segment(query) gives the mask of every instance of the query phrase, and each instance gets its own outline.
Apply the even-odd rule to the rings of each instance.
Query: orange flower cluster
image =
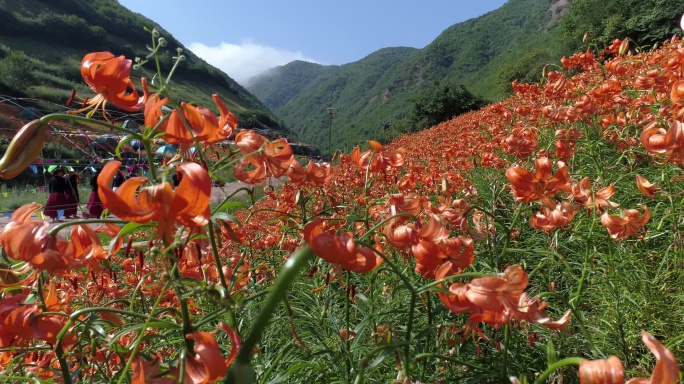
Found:
[[[220,116],[216,116],[213,112],[204,107],[190,105],[186,103],[182,103],[180,108],[173,110],[165,121],[161,119],[165,117],[161,108],[168,103],[168,99],[157,96],[151,97],[145,108],[145,125],[149,127],[155,127],[160,123],[157,131],[164,132],[163,140],[172,144],[180,144],[182,148],[188,148],[196,142],[211,144],[223,141],[233,135],[238,123],[237,117],[230,111],[215,93],[212,98],[220,112]]]
[[[331,179],[332,175],[331,169],[329,163],[316,163],[311,160],[309,160],[306,170],[298,161],[293,161],[286,173],[289,179],[293,183],[305,183],[314,186],[322,186]]]
[[[552,320],[545,311],[548,305],[539,298],[530,299],[524,291],[527,287],[529,282],[527,275],[519,264],[508,267],[500,276],[474,279],[468,284],[455,283],[450,286],[448,294],[440,292],[439,296],[444,305],[455,314],[471,313],[470,317],[464,330],[472,332],[479,322],[483,322],[498,329],[511,321],[524,322],[536,324],[552,329],[565,329],[572,313],[568,310],[562,318],[556,321]]]
[[[40,210],[43,206],[34,202],[15,210],[10,221],[0,234],[0,244],[10,258],[27,262],[37,269],[53,272],[60,272],[86,266],[97,268],[97,263],[107,259],[109,254],[101,244],[97,233],[102,233],[114,237],[119,231],[119,227],[112,225],[107,225],[94,229],[87,225],[76,225],[72,227],[70,241],[64,240],[58,235],[51,237],[48,233],[49,224],[43,220],[31,220],[32,214]],[[117,252],[121,246],[120,240],[112,252]]]
[[[684,166],[684,123],[677,120],[672,120],[667,131],[663,128],[659,128],[656,122],[648,124],[644,129],[639,138],[642,144],[647,151],[654,154],[665,156],[669,162]]]
[[[72,115],[101,108],[103,116],[107,118],[105,106],[108,102],[128,112],[134,112],[142,110],[149,95],[145,78],[141,79],[144,92],[141,96],[130,78],[132,61],[122,56],[116,57],[109,52],[97,52],[88,54],[83,58],[81,66],[81,74],[84,80],[97,95],[93,98],[84,100],[82,109],[69,111]],[[75,92],[67,103],[68,106],[75,97]]]
[[[546,157],[540,157],[535,160],[535,172],[533,173],[526,169],[517,167],[508,168],[506,172],[506,178],[510,181],[514,196],[517,202],[530,202],[542,200],[545,205],[553,206],[550,201],[558,192],[567,190],[570,179],[565,163],[558,161],[558,170],[553,174],[550,160]]]
[[[373,249],[366,247],[358,247],[354,242],[354,237],[352,233],[348,232],[333,234],[325,232],[322,219],[317,218],[305,226],[304,231],[304,238],[313,249],[314,253],[326,261],[333,264],[338,265],[345,269],[360,273],[368,273],[377,267],[382,263],[382,259]],[[378,253],[383,251],[379,248]]]
[[[650,378],[638,377],[633,378],[627,381],[627,384],[644,384],[649,383],[656,384],[674,384],[678,383],[680,370],[675,355],[654,337],[646,331],[642,331],[642,341],[651,351],[655,355],[657,362]],[[624,384],[624,370],[621,362],[616,356],[612,356],[605,360],[583,360],[580,364],[579,370],[580,382],[582,384],[602,383],[611,384]]]
[[[66,324],[68,319],[64,316],[55,314],[43,314],[43,312],[56,312],[65,311],[68,304],[66,298],[60,298],[53,282],[51,282],[45,291],[46,295],[41,303],[34,300],[31,304],[24,303],[29,301],[30,290],[25,290],[18,294],[0,300],[0,348],[22,347],[41,342],[53,344],[57,341],[56,337]],[[5,366],[13,356],[13,352],[0,352],[0,366]],[[68,333],[62,340],[63,345],[68,346],[76,342],[74,333]]]
[[[389,244],[400,249],[409,249],[416,260],[416,272],[427,278],[437,279],[456,274],[468,267],[474,260],[474,245],[473,240],[464,236],[451,237],[441,218],[435,214],[431,214],[428,221],[423,225],[401,219],[395,219],[386,226],[383,232]]]
[[[108,186],[122,163],[115,161],[110,161],[103,168],[97,180],[99,196],[104,206],[114,215],[124,220],[140,223],[147,223],[153,221],[157,222],[157,237],[169,243],[172,239],[177,223],[190,227],[198,227],[206,225],[209,219],[209,204],[211,192],[211,180],[207,172],[202,167],[195,163],[188,163],[178,166],[178,170],[185,175],[175,191],[168,182],[143,188],[138,192],[138,188],[149,180],[143,177],[132,177],[125,181],[116,192]]]
[[[265,137],[248,130],[239,132],[235,137],[235,141],[244,158],[237,162],[234,168],[233,174],[239,180],[246,183],[253,184],[263,182],[269,175],[278,178],[282,176],[290,169],[290,165],[294,162],[294,158],[292,149],[286,139],[279,139],[272,141],[268,141]]]
[[[641,234],[650,217],[649,208],[623,210],[621,216],[610,215],[619,205],[611,200],[618,191],[601,169],[596,170],[604,184],[591,184],[596,176],[585,177],[583,169],[573,169],[573,158],[587,153],[580,140],[599,139],[632,157],[640,143],[648,152],[673,164],[684,165],[682,137],[684,53],[677,38],[655,53],[624,56],[630,46],[619,40],[603,54],[617,55],[605,64],[590,51],[562,59],[565,68],[583,68],[576,76],[551,71],[540,84],[513,84],[514,96],[413,135],[406,135],[385,146],[370,140],[370,150],[363,152],[357,147],[335,166],[310,162],[305,167],[295,160],[292,149],[285,139],[270,140],[249,130],[237,133],[234,140],[242,158],[235,162],[234,175],[243,182],[260,183],[271,177],[289,176],[278,191],[271,187],[252,210],[234,214],[244,226],[223,222],[216,226],[223,237],[213,245],[224,264],[220,270],[209,251],[208,229],[211,180],[205,164],[187,163],[175,168],[185,176],[175,191],[169,183],[130,178],[115,193],[108,185],[120,163],[107,163],[98,181],[101,200],[114,216],[137,223],[157,222],[158,230],[150,245],[174,243],[179,226],[187,227],[188,241],[167,255],[181,278],[202,283],[196,285],[216,290],[221,276],[232,286],[223,293],[247,292],[252,284],[267,284],[275,275],[273,266],[257,261],[259,250],[294,250],[306,241],[323,260],[358,274],[373,271],[383,262],[380,254],[400,253],[423,278],[452,281],[474,264],[477,242],[502,239],[488,220],[512,209],[504,198],[495,202],[490,214],[481,203],[489,191],[479,191],[467,180],[475,164],[490,168],[504,168],[516,203],[542,203],[529,225],[545,232],[570,225],[581,206],[594,212],[616,241]],[[27,302],[28,290],[0,299],[0,347],[52,343],[65,318],[42,314],[47,311],[70,311],[68,299],[73,292],[94,305],[138,292],[148,297],[160,297],[160,307],[177,307],[184,303],[195,320],[204,310],[190,293],[161,292],[159,278],[172,279],[148,252],[132,249],[133,236],[122,256],[112,256],[111,261],[120,263],[126,275],[103,272],[86,276],[73,268],[84,267],[98,273],[98,262],[110,257],[98,240],[98,230],[115,237],[118,227],[73,226],[70,240],[49,236],[43,223],[31,221],[30,214],[41,207],[33,204],[18,210],[0,236],[0,243],[8,256],[44,271],[59,273],[60,288],[49,287],[44,306]],[[169,100],[149,93],[144,79],[142,97],[130,80],[130,61],[105,53],[87,55],[81,68],[87,83],[99,94],[89,107],[104,107],[105,100],[127,111],[145,109],[145,126],[156,128],[162,139],[186,149],[195,142],[213,144],[226,139],[237,131],[237,119],[215,94],[218,115],[203,107],[183,103],[166,115],[162,109]],[[457,282],[439,293],[441,301],[455,314],[468,314],[465,333],[478,329],[480,322],[499,328],[511,322],[530,323],[564,331],[571,313],[553,321],[540,297],[530,298],[525,292],[530,282],[521,265],[512,265],[499,275]],[[236,331],[227,329],[231,342],[230,356],[224,359],[216,337],[207,332],[186,329],[187,352],[183,369],[185,382],[215,382],[222,377],[240,345]],[[148,356],[133,360],[133,382],[165,383],[177,380],[181,373],[178,363]],[[612,359],[583,366],[581,378],[621,382],[622,366]],[[489,169],[478,173],[496,194],[501,191],[497,178],[505,172]],[[639,175],[636,186],[646,197],[655,198],[660,189]],[[657,377],[677,377],[660,366],[671,358],[658,347]],[[504,241],[518,241],[519,230],[512,227]],[[93,355],[105,361],[106,347]],[[511,163],[517,161],[528,163],[534,159],[534,168]],[[53,355],[49,355],[45,366],[55,367]],[[0,355],[0,363],[7,363],[7,355]],[[181,311],[168,311],[169,318]],[[353,337],[349,329],[343,339]]]
[[[352,162],[356,164],[362,169],[366,169],[370,172],[382,172],[394,168],[402,167],[404,164],[404,149],[390,150],[386,149],[383,145],[375,141],[369,140],[368,143],[371,147],[371,149],[362,153],[360,151],[359,147],[355,147],[352,151],[350,156]]]
[[[224,359],[216,339],[212,334],[205,332],[194,332],[185,336],[195,342],[194,350],[195,355],[185,359],[183,383],[206,384],[217,382],[226,375],[228,367],[236,356],[241,344],[241,340],[235,329],[221,322],[218,326],[227,333],[231,341],[231,349],[228,356]],[[157,358],[151,361],[147,361],[141,358],[136,358],[132,364],[132,384],[171,384],[179,382],[180,368],[176,367],[165,373],[160,372],[161,359]]]

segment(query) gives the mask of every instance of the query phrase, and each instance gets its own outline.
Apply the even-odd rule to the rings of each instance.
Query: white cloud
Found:
[[[223,42],[217,46],[208,46],[202,43],[191,43],[189,47],[194,53],[212,65],[220,69],[226,73],[232,78],[242,85],[246,85],[248,80],[252,77],[276,66],[283,65],[295,60],[302,60],[312,62],[316,62],[315,60],[305,57],[303,53],[299,51],[294,51],[282,50],[276,48],[258,44],[249,41],[245,41],[240,44],[234,44]]]

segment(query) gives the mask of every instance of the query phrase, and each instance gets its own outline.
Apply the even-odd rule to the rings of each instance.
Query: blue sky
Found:
[[[249,78],[272,67],[296,60],[303,60],[325,64],[343,64],[356,61],[381,48],[403,46],[422,48],[431,42],[445,29],[454,24],[489,12],[504,4],[506,0],[412,0],[356,0],[336,1],[314,0],[249,0],[238,2],[231,0],[118,0],[122,5],[157,22],[187,47],[211,64],[218,67],[243,85]]]

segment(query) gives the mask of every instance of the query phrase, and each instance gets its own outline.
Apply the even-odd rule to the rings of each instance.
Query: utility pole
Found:
[[[329,118],[329,133],[328,148],[328,152],[331,156],[332,154],[331,136],[332,130],[332,124],[333,118],[336,112],[336,108],[332,108],[328,107],[330,108],[326,108],[325,112],[328,114]]]

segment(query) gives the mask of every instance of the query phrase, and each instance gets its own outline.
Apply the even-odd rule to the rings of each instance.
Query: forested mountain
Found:
[[[295,62],[276,68],[252,81],[247,88],[285,121],[287,126],[304,141],[312,142],[327,150],[328,130],[328,116],[324,112],[326,108],[337,108],[333,123],[333,140],[337,148],[347,149],[369,137],[374,138],[391,134],[387,130],[406,130],[412,110],[412,102],[421,92],[437,83],[448,84],[462,84],[479,96],[494,100],[505,94],[509,79],[503,87],[496,82],[499,73],[541,72],[541,68],[558,53],[551,48],[542,48],[521,68],[511,68],[511,62],[500,58],[514,56],[519,63],[526,46],[540,47],[555,37],[549,32],[556,29],[558,17],[563,8],[563,0],[511,0],[501,8],[474,19],[454,25],[446,30],[430,44],[422,49],[408,48],[387,48],[379,50],[356,62],[338,66],[323,66],[311,63]]]
[[[215,108],[210,96],[217,92],[245,126],[267,127],[285,132],[284,126],[259,100],[223,72],[211,66],[188,50],[160,26],[141,15],[130,11],[114,0],[0,0],[0,93],[40,99],[63,105],[75,88],[83,96],[92,96],[91,92],[83,82],[80,73],[81,60],[86,53],[97,51],[109,51],[116,55],[124,55],[128,58],[143,57],[147,56],[146,46],[151,45],[152,37],[145,29],[155,28],[167,42],[161,62],[163,73],[168,73],[173,64],[173,56],[177,55],[176,48],[182,48],[186,60],[180,64],[174,75],[174,89],[179,100],[188,101],[198,101],[210,108]],[[152,65],[148,65],[148,79],[155,72]],[[140,77],[147,73],[134,70],[133,76]]]
[[[627,2],[616,0],[521,0],[510,0],[500,8],[479,17],[451,26],[423,49],[389,48],[382,49],[356,62],[338,66],[323,66],[311,63],[295,62],[277,68],[253,80],[247,88],[271,108],[301,140],[318,144],[323,150],[327,149],[329,123],[325,108],[336,108],[332,132],[333,149],[347,149],[369,138],[392,137],[400,132],[416,129],[414,113],[415,102],[431,89],[449,88],[458,89],[463,85],[476,96],[494,101],[510,93],[510,83],[516,79],[528,82],[538,81],[545,66],[558,70],[561,57],[585,49],[592,43],[595,50],[615,38],[629,37],[639,44],[649,44],[668,37],[678,29],[678,20],[684,10],[684,3],[673,0],[631,0]],[[582,37],[589,32],[589,41],[583,44]]]

